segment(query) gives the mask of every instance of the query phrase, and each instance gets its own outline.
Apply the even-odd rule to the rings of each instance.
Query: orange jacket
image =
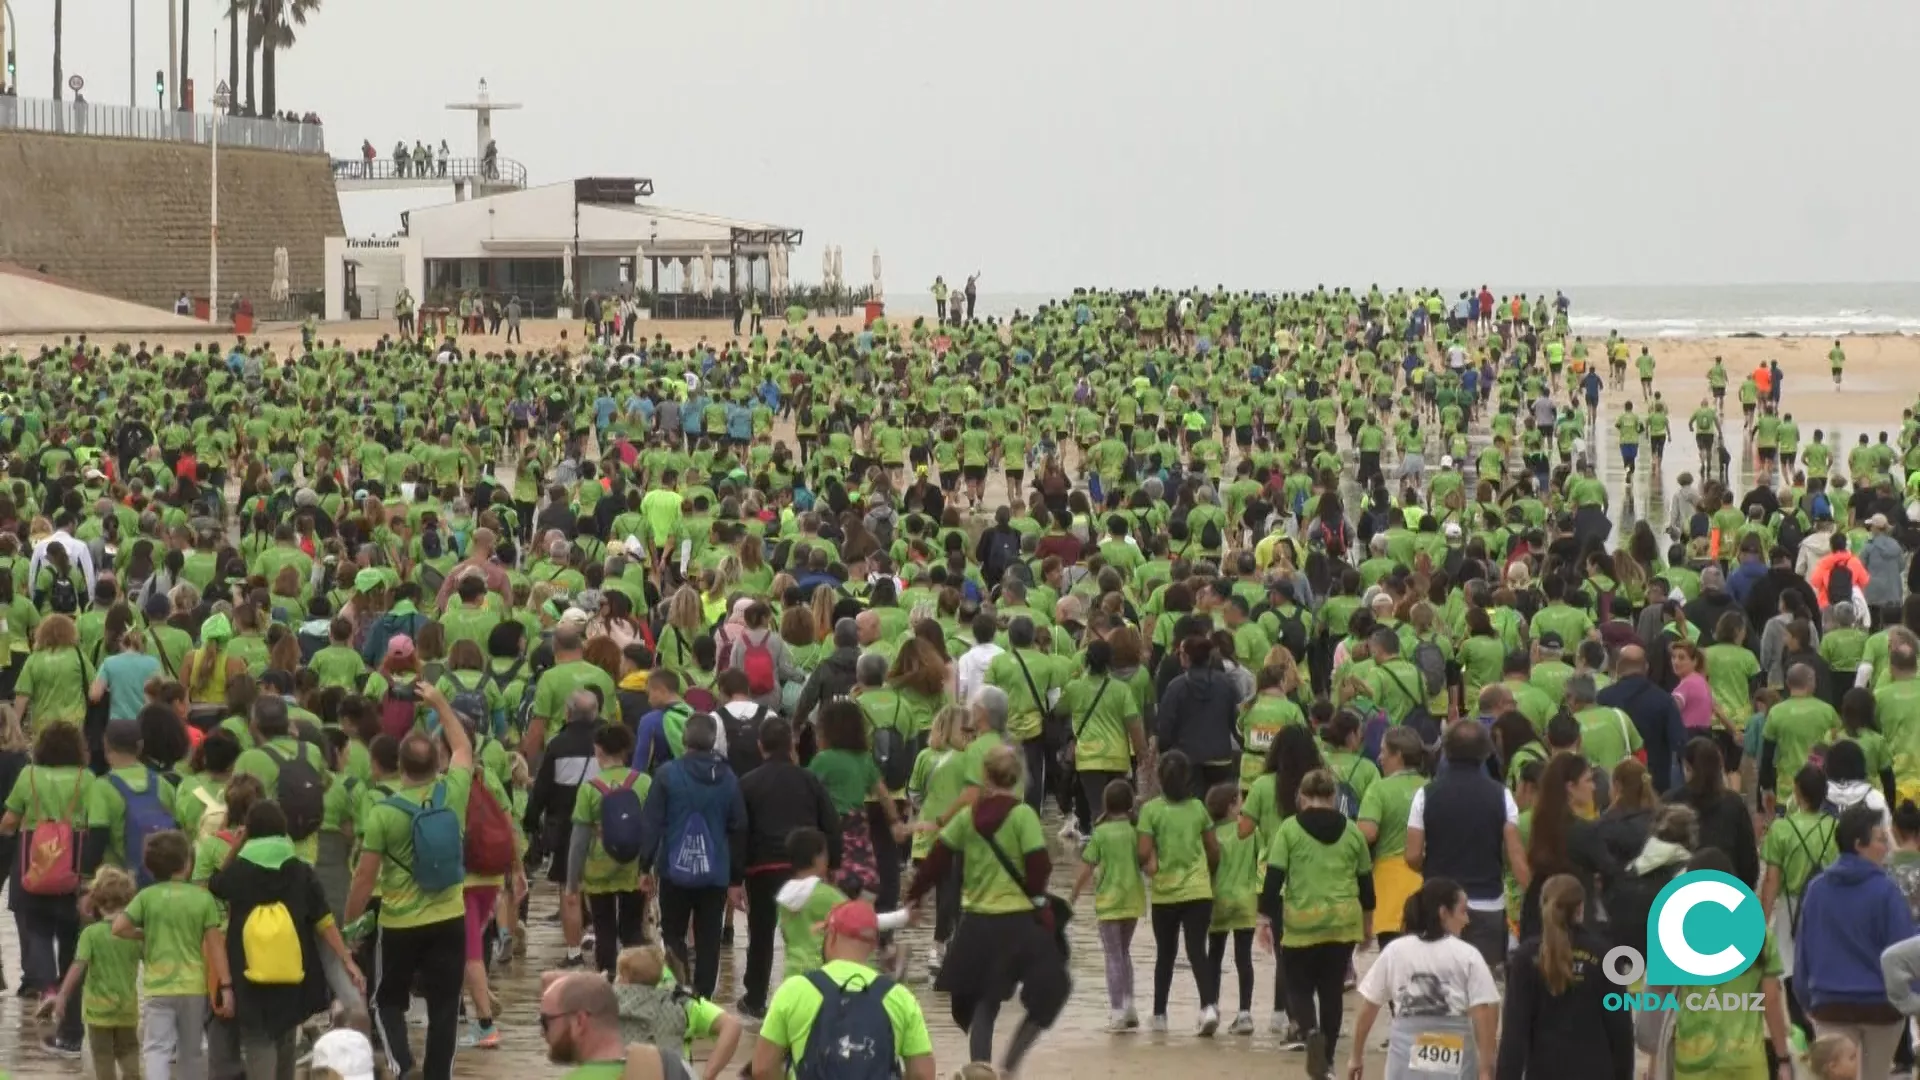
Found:
[[[1869,575],[1863,563],[1849,551],[1830,552],[1815,564],[1808,576],[1808,583],[1813,589],[1823,610],[1829,606],[1827,585],[1834,569],[1843,565],[1850,571],[1855,588],[1864,590],[1869,580]]]

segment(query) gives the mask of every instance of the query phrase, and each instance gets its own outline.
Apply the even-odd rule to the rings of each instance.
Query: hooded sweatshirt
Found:
[[[725,758],[710,751],[691,751],[658,769],[643,806],[643,861],[666,882],[681,888],[722,888],[742,881],[747,850],[747,817],[739,786]],[[699,854],[696,834],[702,828],[712,843],[702,858],[690,858]]]
[[[1848,851],[1806,885],[1795,945],[1793,990],[1810,1016],[1835,1022],[1891,1022],[1899,1018],[1889,1000],[1880,958],[1888,948],[1915,936],[1913,918],[1901,890],[1879,866]]]
[[[1236,760],[1240,753],[1237,735],[1238,708],[1241,697],[1240,687],[1229,673],[1216,666],[1192,667],[1168,685],[1158,705],[1157,741],[1162,750],[1179,749],[1194,763],[1210,763]]]
[[[809,873],[786,882],[776,895],[786,959],[784,978],[802,975],[821,967],[824,936],[821,927],[833,909],[848,899],[839,889]],[[900,929],[907,925],[908,911],[902,909],[878,915],[878,927],[882,932]]]
[[[1885,798],[1877,787],[1869,781],[1829,781],[1827,801],[1841,813],[1856,805],[1864,805],[1880,815],[1882,827],[1890,838],[1894,835],[1889,809]]]

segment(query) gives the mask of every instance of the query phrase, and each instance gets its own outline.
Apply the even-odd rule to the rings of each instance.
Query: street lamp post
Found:
[[[218,137],[221,115],[229,105],[232,91],[224,80],[217,85],[213,95],[213,112],[210,143],[211,147],[210,254],[209,300],[208,317],[210,322],[216,321],[220,297],[219,286]]]

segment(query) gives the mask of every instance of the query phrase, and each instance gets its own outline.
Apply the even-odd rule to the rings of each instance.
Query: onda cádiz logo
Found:
[[[1683,997],[1689,1011],[1762,1011],[1762,994],[1696,991],[1676,993],[1674,988],[1720,986],[1745,970],[1762,956],[1767,925],[1756,894],[1741,881],[1718,871],[1694,871],[1679,875],[1658,893],[1649,916],[1647,957],[1628,945],[1610,949],[1601,965],[1609,981],[1623,988],[1632,988],[1645,976],[1645,986],[1663,988],[1661,992],[1628,990],[1605,995],[1604,1006],[1611,1011],[1675,1011]]]

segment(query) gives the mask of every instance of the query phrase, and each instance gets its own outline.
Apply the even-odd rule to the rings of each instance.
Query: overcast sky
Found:
[[[1910,208],[1920,157],[1909,117],[1920,92],[1920,3],[1877,0],[1823,6],[1788,0],[1534,4],[1497,0],[1306,5],[1224,0],[984,0],[936,6],[890,0],[641,4],[588,0],[329,0],[280,65],[281,107],[320,112],[334,153],[352,155],[366,136],[387,155],[397,137],[442,139],[471,154],[471,117],[442,110],[488,77],[497,97],[526,103],[495,124],[502,153],[525,163],[535,183],[592,174],[651,176],[661,204],[804,227],[795,278],[817,278],[822,244],[844,245],[849,277],[860,282],[877,246],[893,291],[981,269],[983,289],[1045,292],[1085,284],[1215,284],[1243,287],[1494,282],[1621,284],[1920,280],[1920,218]],[[93,103],[127,103],[127,5],[119,0],[66,0],[66,71],[83,74]],[[15,0],[23,92],[50,95],[51,0]],[[165,5],[143,0],[136,99],[152,104],[152,71],[165,65]],[[432,197],[352,197],[350,232],[392,231],[398,210]],[[212,32],[225,0],[193,0],[195,83],[211,88]]]

